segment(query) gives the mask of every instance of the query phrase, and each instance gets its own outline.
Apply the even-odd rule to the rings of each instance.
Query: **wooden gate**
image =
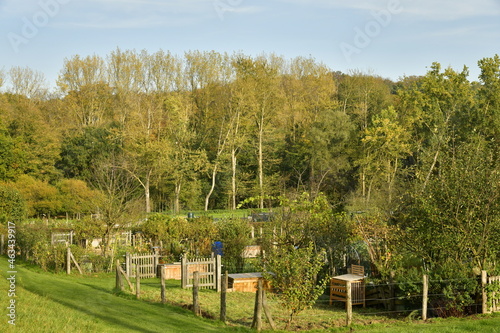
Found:
[[[139,270],[139,274],[140,278],[153,278],[157,276],[157,271],[158,261],[159,255],[154,253],[144,254],[132,254],[126,253],[126,272],[129,277],[136,277],[136,266]]]
[[[191,261],[184,257],[181,259],[181,284],[182,288],[189,288],[193,286],[193,274],[196,270],[199,272],[200,282],[199,286],[202,288],[210,288],[219,291],[221,290],[221,255],[217,255],[210,258],[198,258]]]

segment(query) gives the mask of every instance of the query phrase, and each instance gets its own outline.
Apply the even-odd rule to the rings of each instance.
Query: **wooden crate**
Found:
[[[255,292],[257,289],[258,280],[263,278],[261,273],[254,272],[256,273],[248,273],[228,274],[228,291],[253,292]],[[264,280],[263,286],[268,291],[270,286],[269,281]]]
[[[169,280],[170,279],[177,280],[181,280],[181,264],[179,261],[178,263],[162,264],[158,265],[158,277],[161,275],[160,270],[163,269],[165,275],[165,279]]]
[[[365,284],[364,277],[359,275],[351,274],[347,274],[343,275],[337,276],[331,279],[330,288],[330,306],[334,300],[339,301],[346,302],[347,294],[346,289],[347,282],[351,282],[351,293],[352,305],[356,305],[360,304],[364,307],[366,306],[365,295]]]

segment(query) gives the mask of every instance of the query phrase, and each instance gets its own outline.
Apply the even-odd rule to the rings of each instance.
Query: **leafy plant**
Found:
[[[288,328],[296,315],[307,308],[312,307],[319,296],[323,293],[328,280],[326,277],[320,281],[317,281],[318,274],[325,262],[325,251],[318,252],[317,254],[311,242],[308,246],[295,248],[293,245],[278,246],[271,251],[262,259],[261,268],[263,275],[270,283],[273,289],[279,296],[280,302],[282,306],[289,310]]]

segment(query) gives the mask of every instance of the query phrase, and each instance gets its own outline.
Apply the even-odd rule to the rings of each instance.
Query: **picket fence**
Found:
[[[125,263],[126,268],[125,271],[128,277],[136,277],[136,269],[139,269],[139,278],[153,278],[157,276],[157,268],[159,261],[159,255],[154,253],[142,254],[133,254],[127,253]]]
[[[216,255],[209,258],[197,258],[189,261],[185,256],[181,259],[181,284],[182,288],[193,288],[194,272],[199,272],[199,288],[207,288],[216,289],[216,291],[221,291],[221,270],[222,268],[220,255]]]

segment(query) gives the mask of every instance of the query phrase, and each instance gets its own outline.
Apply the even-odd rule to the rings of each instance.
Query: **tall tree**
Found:
[[[264,197],[269,194],[270,181],[265,180],[265,163],[266,159],[272,167],[278,163],[272,161],[271,157],[278,158],[270,153],[266,155],[266,148],[277,148],[277,133],[272,129],[275,129],[277,111],[282,104],[282,92],[280,88],[279,79],[283,69],[283,59],[272,55],[268,57],[261,56],[255,59],[247,57],[239,57],[234,63],[236,70],[236,80],[245,86],[241,91],[241,95],[237,97],[242,107],[248,109],[248,113],[253,124],[253,129],[254,145],[256,146],[257,164],[257,195],[259,198],[259,207],[264,208]]]
[[[44,98],[47,94],[48,89],[47,88],[45,76],[42,72],[36,71],[28,67],[23,67],[15,66],[10,69],[8,73],[10,78],[11,86],[10,90],[12,94],[19,95],[23,96],[31,100],[39,100]]]
[[[106,65],[103,59],[95,55],[82,58],[77,55],[69,59],[65,59],[64,64],[58,79],[57,84],[63,94],[67,110],[72,113],[76,122],[80,127],[91,126],[99,126],[112,119],[112,90],[108,83],[108,76],[106,70]]]

